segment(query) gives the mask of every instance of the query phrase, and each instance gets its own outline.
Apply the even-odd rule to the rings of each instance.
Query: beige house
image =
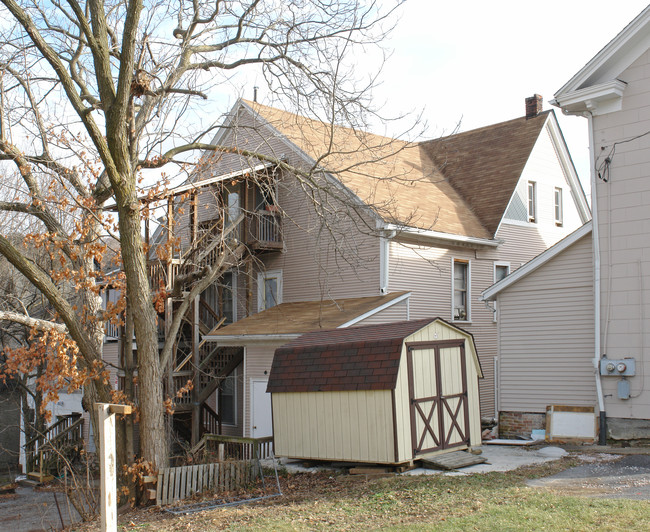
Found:
[[[570,237],[559,253],[550,250],[521,269],[522,275],[496,284],[483,294],[484,299],[496,299],[499,306],[500,416],[534,419],[549,404],[593,405],[599,414],[601,443],[607,437],[631,439],[649,436],[650,367],[650,186],[650,11],[649,6],[638,16],[558,91],[553,102],[565,112],[586,117],[589,123],[589,138],[592,160],[593,227],[585,227]],[[547,337],[537,333],[552,324],[547,318],[552,315],[554,325],[546,329]],[[539,315],[539,323],[533,320],[533,314]]]
[[[364,319],[359,325],[439,316],[473,334],[484,375],[480,387],[482,416],[495,416],[494,360],[498,349],[494,309],[477,300],[480,292],[590,220],[589,209],[553,112],[541,110],[540,96],[528,100],[528,116],[440,139],[412,144],[329,125],[251,102],[239,101],[213,141],[217,144],[243,146],[247,152],[261,152],[283,163],[271,168],[269,162],[226,153],[206,167],[197,184],[228,175],[228,195],[237,194],[242,211],[257,209],[247,180],[241,177],[261,167],[274,178],[271,196],[267,203],[281,225],[281,245],[258,254],[253,261],[233,270],[223,287],[230,294],[232,323],[202,336],[207,345],[226,347],[242,346],[242,363],[234,373],[227,403],[232,423],[222,425],[225,432],[257,436],[260,424],[253,419],[255,412],[270,410],[270,397],[262,393],[280,337],[291,332],[288,303],[311,303],[315,309],[344,300],[408,293],[408,298]],[[254,319],[256,333],[241,332]],[[318,171],[306,176],[300,172],[315,165]],[[315,329],[326,327],[316,319]],[[219,410],[217,398],[209,401]],[[279,306],[272,314],[266,309]]]
[[[315,331],[304,335],[276,350],[267,389],[272,394],[274,447],[276,455],[303,459],[394,464],[411,463],[417,459],[481,444],[481,427],[477,380],[482,376],[472,336],[443,320],[430,318],[384,324]]]

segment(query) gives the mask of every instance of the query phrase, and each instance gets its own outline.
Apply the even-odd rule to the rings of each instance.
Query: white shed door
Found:
[[[257,438],[272,436],[271,394],[266,392],[268,380],[253,380],[252,383],[252,437]]]

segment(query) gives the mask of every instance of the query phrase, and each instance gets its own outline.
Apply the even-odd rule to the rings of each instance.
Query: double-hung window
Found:
[[[282,295],[282,270],[276,270],[274,271],[260,272],[258,275],[258,311],[262,311],[277,305],[281,303]]]
[[[217,410],[221,416],[223,424],[233,425],[237,425],[237,397],[238,371],[236,368],[232,373],[223,380],[217,395]]]
[[[528,221],[534,223],[537,221],[537,187],[535,182],[529,180],[528,185]]]
[[[452,288],[453,310],[453,320],[458,321],[470,321],[470,307],[469,303],[470,285],[470,261],[453,259],[453,266]]]
[[[563,206],[562,189],[557,186],[554,190],[554,212],[555,224],[558,226],[562,226],[563,222]]]
[[[495,283],[500,281],[509,275],[510,271],[510,263],[506,262],[494,262],[494,281]],[[493,321],[496,322],[497,320],[497,304],[496,300],[493,304],[494,313],[493,314]]]

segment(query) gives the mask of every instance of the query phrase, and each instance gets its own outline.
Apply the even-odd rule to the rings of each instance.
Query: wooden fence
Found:
[[[161,469],[158,474],[156,494],[156,505],[163,505],[170,504],[183,500],[203,491],[233,491],[244,487],[257,478],[259,471],[257,463],[253,461],[232,461],[225,462],[168,468]]]
[[[248,438],[207,433],[202,436],[200,441],[190,450],[190,454],[194,455],[197,461],[209,461],[210,459],[205,457],[213,456],[220,460],[241,460],[268,459],[272,457],[273,453],[273,436],[261,438]]]

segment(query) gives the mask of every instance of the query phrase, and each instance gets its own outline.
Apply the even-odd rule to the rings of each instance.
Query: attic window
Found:
[[[528,221],[534,224],[537,220],[537,196],[536,183],[529,180],[528,185]]]
[[[555,188],[554,193],[554,211],[555,223],[558,227],[563,225],[563,211],[562,188]]]

